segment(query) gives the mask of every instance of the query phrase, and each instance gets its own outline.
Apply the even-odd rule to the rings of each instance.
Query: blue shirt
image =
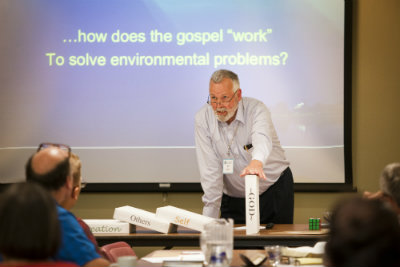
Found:
[[[93,260],[101,257],[96,251],[94,244],[88,239],[82,228],[73,214],[57,204],[58,215],[61,227],[62,241],[61,246],[54,260],[62,261],[73,262],[78,265],[82,266],[89,262]]]

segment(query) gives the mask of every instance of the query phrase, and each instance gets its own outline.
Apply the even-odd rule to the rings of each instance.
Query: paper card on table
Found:
[[[295,257],[304,257],[302,258],[309,257],[320,257],[324,254],[326,241],[320,241],[322,242],[317,242],[314,246],[314,247],[309,246],[293,247],[282,247],[281,252],[282,256]]]
[[[150,229],[163,233],[167,233],[176,232],[176,226],[172,224],[168,221],[162,218],[157,217],[154,213],[139,209],[129,206],[122,206],[124,207],[119,207],[114,210],[114,214],[113,218],[122,221],[137,225]]]
[[[135,226],[128,223],[117,220],[107,219],[86,219],[82,220],[90,227],[91,232],[95,234],[112,233],[127,234],[136,232],[135,231]]]
[[[323,259],[321,258],[295,258],[295,265],[321,265],[321,267],[323,263]]]
[[[259,203],[259,177],[255,175],[246,175],[245,180],[245,191],[246,203],[245,201],[246,207],[246,234],[248,235],[255,234],[259,233],[260,227]]]
[[[179,266],[178,262],[182,262],[191,263],[197,262],[194,266],[198,266],[197,263],[198,262],[204,263],[204,255],[202,251],[192,250],[185,251],[175,250],[158,250],[154,252],[153,252],[151,256],[152,257],[144,257],[141,259],[152,263],[162,263],[167,261],[171,263],[174,262],[177,264],[173,265],[168,265],[171,266]]]
[[[213,218],[189,211],[172,206],[167,206],[163,207],[157,208],[156,212],[156,216],[164,219],[174,224],[183,226],[187,228],[193,229],[199,231],[203,231],[204,225],[214,220]]]

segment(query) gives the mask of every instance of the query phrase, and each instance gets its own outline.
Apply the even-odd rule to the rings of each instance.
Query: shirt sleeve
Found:
[[[91,261],[101,257],[96,251],[94,244],[87,238],[82,228],[78,222],[75,216],[67,211],[63,211],[59,209],[59,217],[61,226],[62,236],[62,244],[60,249],[56,257],[56,260],[66,261],[75,263],[80,266],[82,266]]]
[[[254,148],[252,152],[252,160],[259,160],[264,166],[272,150],[272,137],[274,133],[274,130],[270,113],[266,106],[262,103],[258,103],[255,107],[252,112],[252,131],[251,129],[252,143]]]
[[[84,231],[84,232],[87,237],[94,245],[96,249],[96,252],[101,255],[101,252],[96,239],[92,232],[90,228],[82,219],[78,218],[76,218],[78,222]]]
[[[205,124],[198,115],[197,114],[195,122],[195,134],[196,152],[199,170],[200,172],[200,179],[204,194],[202,198],[203,204],[204,202],[203,215],[205,215],[214,218],[219,218],[220,209],[222,196],[223,184],[222,164],[221,161],[213,148],[210,133],[207,129]]]

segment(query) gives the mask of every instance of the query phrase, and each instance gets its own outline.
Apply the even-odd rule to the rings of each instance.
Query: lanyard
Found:
[[[233,153],[231,148],[234,138],[235,140],[235,136],[236,136],[239,125],[239,123],[237,123],[234,133],[234,135],[233,135],[231,140],[228,143],[228,136],[225,132],[224,136],[224,140],[226,144],[228,149],[227,153],[230,158],[232,152],[233,155]]]
[[[234,140],[237,133],[238,127],[239,127],[239,123],[238,121],[235,129],[234,134],[231,140],[228,143],[228,136],[224,129],[222,127],[222,129],[224,132],[224,140],[226,144],[228,149],[227,153],[230,158],[232,152],[233,155],[233,153],[231,149],[231,148],[233,141]],[[243,101],[241,101],[242,103],[243,110],[244,110],[244,106]],[[232,121],[235,122],[235,121],[236,120]],[[238,110],[237,111],[238,113]],[[229,128],[229,125],[228,126]]]

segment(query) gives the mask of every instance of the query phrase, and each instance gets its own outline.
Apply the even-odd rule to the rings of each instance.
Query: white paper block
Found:
[[[192,229],[199,231],[203,231],[204,225],[214,220],[213,218],[189,211],[172,206],[167,206],[163,207],[157,208],[156,212],[156,216],[164,219],[174,224],[183,226],[187,228]]]
[[[135,232],[135,227],[127,222],[123,222],[118,220],[104,219],[85,219],[83,220],[90,228],[91,232],[95,234],[99,233],[103,234],[104,233],[114,233],[127,234]]]
[[[248,235],[255,234],[259,233],[260,227],[259,201],[259,177],[255,175],[246,175],[245,180],[246,214],[246,234]]]
[[[163,233],[167,233],[176,232],[176,226],[172,224],[168,221],[158,217],[156,217],[155,213],[150,212],[140,209],[135,208],[130,206],[124,206],[122,207],[115,208],[113,218],[122,221],[141,226],[150,229]]]

